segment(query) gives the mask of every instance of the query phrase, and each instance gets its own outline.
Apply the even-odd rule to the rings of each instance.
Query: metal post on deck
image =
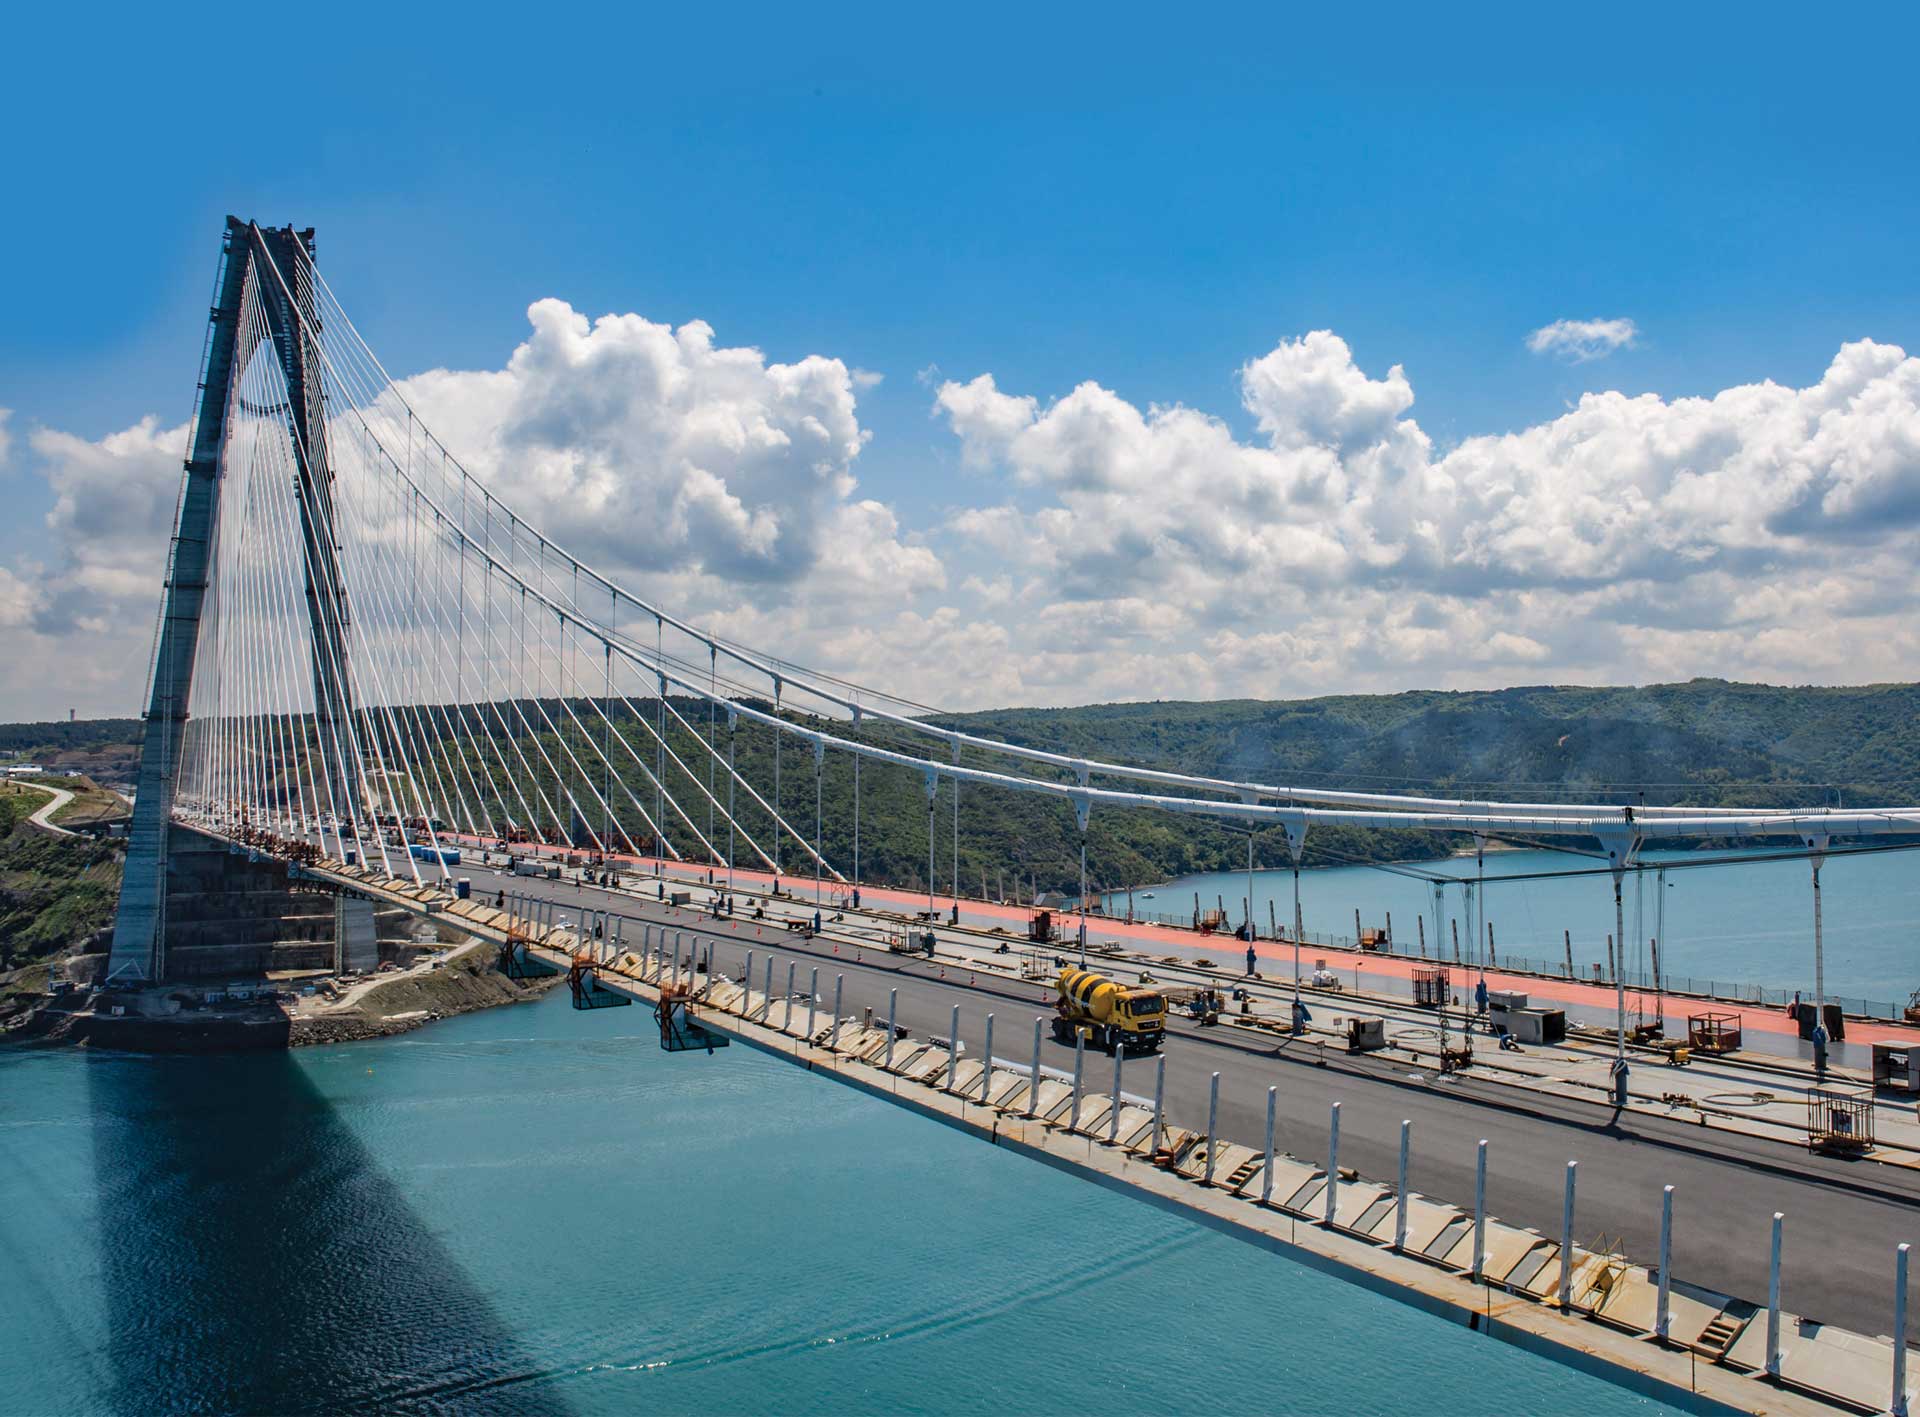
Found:
[[[1122,1078],[1122,1067],[1124,1056],[1124,1047],[1116,1045],[1113,1056],[1114,1063],[1112,1093],[1110,1103],[1108,1141],[1111,1145],[1117,1141],[1118,1126],[1121,1104]]]
[[[1780,1302],[1783,1213],[1775,1212],[1772,1219],[1765,1366],[1768,1375],[1779,1377],[1781,1364],[1780,1335]]]
[[[959,1030],[959,1005],[952,1006],[950,1017],[949,1055],[946,1090],[951,1094],[955,1088],[960,1047]]]
[[[1894,1346],[1892,1388],[1890,1411],[1893,1417],[1908,1417],[1908,1398],[1906,1378],[1909,1245],[1901,1242],[1896,1248],[1896,1263],[1893,1336]]]
[[[1655,1336],[1663,1342],[1669,1337],[1671,1317],[1670,1308],[1670,1279],[1672,1211],[1674,1188],[1671,1184],[1663,1187],[1661,1228],[1659,1243],[1658,1276],[1656,1301]]]
[[[747,950],[745,957],[743,972],[743,994],[742,1015],[745,1016],[745,994],[750,991],[754,954],[753,950]]]
[[[1266,1124],[1263,1168],[1260,1200],[1263,1205],[1270,1202],[1272,1191],[1272,1178],[1275,1150],[1277,1087],[1270,1085],[1267,1094]]]
[[[818,997],[818,967],[813,967],[810,974],[809,1000],[806,1037],[810,1042],[815,1035]]]
[[[1470,1277],[1477,1282],[1481,1278],[1485,1255],[1485,1226],[1486,1212],[1485,1205],[1487,1142],[1485,1138],[1477,1142],[1474,1223],[1474,1236]]]
[[[1401,1122],[1395,1227],[1393,1248],[1397,1251],[1404,1249],[1407,1224],[1408,1184],[1411,1120],[1405,1119]]]
[[[1821,889],[1821,872],[1827,840],[1826,836],[1813,836],[1806,840],[1811,853],[1814,942],[1815,1022],[1811,1035],[1816,1079],[1824,1079],[1827,1071],[1829,1035],[1826,1028],[1825,1013],[1822,896]]]
[[[1615,974],[1616,994],[1616,1052],[1612,1070],[1613,1105],[1623,1109],[1628,1103],[1628,1084],[1629,1070],[1625,1049],[1625,1015],[1624,970],[1616,966]],[[1624,911],[1622,885],[1624,863],[1617,859],[1612,875],[1616,912],[1616,939],[1619,943],[1620,957],[1624,958]]]
[[[896,1034],[895,1024],[897,1009],[897,987],[889,990],[889,1000],[887,1020],[887,1038],[883,1061],[883,1070],[891,1070]]]
[[[1576,1192],[1577,1162],[1571,1159],[1566,1163],[1563,1203],[1563,1234],[1560,1259],[1559,1303],[1563,1310],[1570,1307],[1574,1249],[1574,1234],[1573,1230]]]
[[[770,1019],[771,999],[775,959],[770,952],[766,961],[763,1007],[761,1014],[762,1021],[765,1022]]]
[[[993,1066],[993,1047],[994,1015],[990,1012],[985,1019],[983,1050],[983,1066],[980,1099],[983,1106],[990,1100]]]
[[[1027,1114],[1030,1119],[1037,1115],[1038,1095],[1041,1078],[1041,1068],[1043,1017],[1037,1015],[1034,1021],[1032,1059],[1029,1086],[1029,1102]]]
[[[1246,931],[1246,942],[1250,951],[1258,935],[1253,912],[1254,900],[1254,853],[1255,833],[1249,830],[1247,870],[1248,890],[1245,915]]]
[[[1162,1134],[1163,1103],[1165,1076],[1165,1057],[1163,1053],[1157,1057],[1156,1077],[1154,1099],[1152,1133],[1150,1147],[1150,1156],[1159,1152]]]
[[[836,1050],[841,1021],[844,974],[836,974],[835,993],[830,1038],[827,1046],[829,1051]]]
[[[1076,1030],[1075,1041],[1075,1055],[1070,1116],[1068,1131],[1077,1130],[1080,1112],[1084,1063],[1084,1036]]]
[[[797,962],[790,960],[786,991],[786,1000],[783,1018],[782,1031],[790,1034],[794,1004],[795,985],[797,972]]]
[[[1210,1078],[1208,1117],[1204,1174],[1202,1180],[1203,1185],[1211,1186],[1217,1149],[1217,1114],[1220,1073],[1213,1072]]]
[[[1335,1220],[1339,1181],[1338,1156],[1341,1104],[1336,1102],[1332,1104],[1331,1112],[1327,1175],[1325,1190],[1325,1222],[1330,1228]]]

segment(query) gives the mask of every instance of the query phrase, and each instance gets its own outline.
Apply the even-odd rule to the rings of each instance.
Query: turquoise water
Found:
[[[1811,871],[1805,859],[1669,870],[1661,961],[1664,975],[1813,991]],[[1828,993],[1903,1003],[1920,984],[1920,853],[1890,853],[1830,858],[1823,870],[1823,934]],[[1576,966],[1585,974],[1606,958],[1606,938],[1615,930],[1610,878],[1591,876],[1492,884],[1484,888],[1484,907],[1498,957],[1525,956],[1560,966],[1569,929]],[[1346,866],[1302,871],[1301,900],[1306,932],[1352,938],[1356,906],[1366,927],[1380,927],[1391,911],[1397,948],[1415,952],[1422,915],[1430,954],[1435,946],[1433,889],[1425,882],[1374,867]],[[1132,896],[1135,910],[1190,921],[1196,891],[1205,909],[1222,897],[1233,920],[1240,921],[1248,885],[1245,871],[1191,876]],[[1649,968],[1647,940],[1659,934],[1657,882],[1650,873],[1627,879],[1627,970]],[[1528,850],[1489,853],[1484,862],[1488,878],[1583,869],[1598,864],[1582,857]],[[1284,929],[1292,916],[1292,872],[1275,870],[1254,873],[1255,916],[1266,934],[1270,903]],[[1455,924],[1469,958],[1474,927],[1462,913],[1463,891],[1447,887],[1443,933],[1449,958]],[[1415,869],[1471,878],[1476,868],[1471,857],[1416,864]],[[1649,853],[1647,862],[1697,860],[1686,853]],[[1125,911],[1127,894],[1107,896],[1110,908]]]
[[[660,1054],[639,1008],[575,1014],[557,991],[539,1003],[466,1016],[398,1039],[262,1057],[158,1059],[60,1052],[0,1055],[0,1409],[10,1414],[246,1412],[724,1413],[1297,1412],[1476,1414],[1486,1411],[1658,1412],[1669,1410],[1216,1235],[738,1047],[710,1058]]]

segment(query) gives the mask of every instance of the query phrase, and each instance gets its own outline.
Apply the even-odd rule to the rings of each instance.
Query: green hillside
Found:
[[[118,895],[120,871],[118,846],[104,841],[51,834],[28,825],[27,818],[47,800],[42,794],[23,791],[0,793],[0,1015],[7,1011],[8,996],[19,990],[37,991],[45,979],[45,963],[83,943],[92,932],[110,924]]]

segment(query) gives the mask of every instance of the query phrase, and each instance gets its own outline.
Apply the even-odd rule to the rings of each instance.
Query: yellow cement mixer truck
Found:
[[[1080,968],[1062,968],[1057,981],[1058,996],[1053,1031],[1056,1040],[1072,1044],[1077,1032],[1091,1045],[1109,1052],[1150,1053],[1159,1050],[1164,1036],[1167,1004],[1161,991],[1146,987],[1128,988],[1104,976]]]

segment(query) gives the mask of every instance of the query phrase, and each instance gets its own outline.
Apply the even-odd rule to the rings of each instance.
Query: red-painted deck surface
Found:
[[[1213,955],[1230,967],[1243,961],[1246,943],[1231,935],[1202,936],[1190,929],[1138,923],[1092,913],[1088,918],[1088,937],[1157,945]],[[1512,989],[1594,1015],[1613,1014],[1616,1001],[1615,987],[1490,969],[1484,972],[1489,989]],[[1382,954],[1308,942],[1299,946],[1304,960],[1338,957],[1341,974],[1360,968],[1363,986],[1367,978],[1406,981],[1409,996],[1414,968],[1444,962],[1399,954]],[[1666,995],[1664,1012],[1670,1017],[1709,1012],[1737,1016],[1743,1029],[1789,1036],[1797,1033],[1797,1025],[1780,1009]],[[1848,1021],[1847,1041],[1863,1045],[1875,1042],[1920,1043],[1920,1028],[1891,1022]],[[962,922],[1025,927],[1030,909],[962,898]],[[927,909],[927,895],[894,888],[862,885],[862,903],[914,912]],[[1291,963],[1294,947],[1289,941],[1260,940],[1254,944],[1257,957]],[[770,872],[735,867],[731,877],[741,888],[766,889],[775,879]],[[707,881],[707,868],[665,861],[666,877],[700,885]],[[812,875],[782,874],[781,885],[798,900],[812,899]],[[611,853],[606,859],[651,873],[662,864],[654,858]],[[511,850],[546,855],[589,854],[541,843],[515,843]],[[1470,973],[1476,982],[1481,972],[1468,966],[1447,964],[1454,975],[1456,993],[1472,987],[1461,983]],[[1077,931],[1078,914],[1070,911],[1055,911],[1062,932]],[[848,887],[823,879],[828,904]],[[943,915],[952,906],[952,896],[934,896],[935,909]],[[1629,1001],[1643,997],[1650,1006],[1652,991],[1628,990]],[[451,840],[478,841],[471,837],[442,833]],[[724,871],[714,872],[715,881],[727,879]]]

